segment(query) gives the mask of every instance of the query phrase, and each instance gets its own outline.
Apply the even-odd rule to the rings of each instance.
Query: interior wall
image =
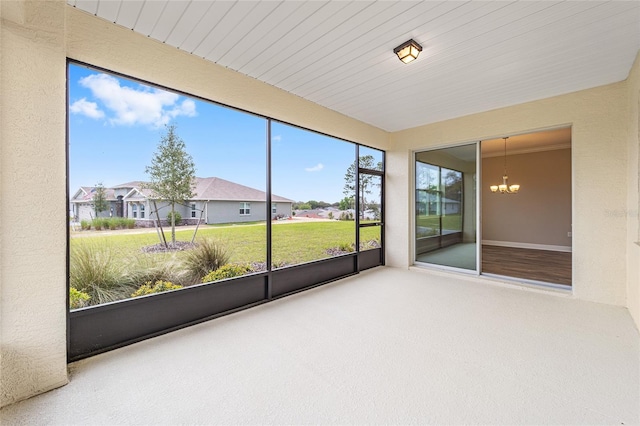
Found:
[[[626,241],[627,253],[627,305],[630,312],[633,317],[637,327],[640,331],[640,195],[640,51],[628,77],[628,91],[629,127],[627,156],[629,160],[628,165],[628,191],[627,202],[628,208],[626,212],[627,226],[627,237]]]
[[[0,406],[6,405],[67,383],[66,344],[67,285],[66,258],[66,57],[185,92],[374,147],[386,150],[389,135],[382,130],[337,113],[265,84],[107,22],[67,5],[64,0],[34,1],[0,1],[2,71],[0,92],[2,145],[0,180],[2,199],[0,206],[1,279],[0,308],[2,334],[0,344],[1,379]],[[28,221],[19,207],[29,205]]]
[[[482,158],[482,229],[483,243],[498,243],[514,247],[524,247],[528,245],[538,245],[529,248],[534,248],[567,251],[571,251],[571,237],[566,233],[571,232],[571,149],[561,149],[548,151],[507,155],[507,168],[509,183],[522,185],[518,194],[508,194],[492,193],[488,186],[501,183],[504,170],[504,156]],[[518,149],[513,144],[512,149]]]
[[[0,218],[0,406],[34,394],[40,393],[67,383],[66,356],[66,214],[65,95],[64,10],[61,2],[20,2],[0,1],[0,55],[1,59],[0,88],[0,183],[1,187]],[[25,215],[22,207],[27,206],[30,214]]]
[[[544,129],[572,126],[573,223],[573,296],[583,299],[624,306],[626,302],[627,265],[626,258],[627,218],[615,211],[626,211],[628,175],[627,167],[628,121],[626,82],[608,85],[436,123],[393,133],[391,137],[391,146],[387,153],[387,201],[386,242],[387,264],[407,268],[411,263],[411,248],[413,233],[411,226],[411,160],[413,151],[434,147],[495,138],[514,134],[531,133]]]

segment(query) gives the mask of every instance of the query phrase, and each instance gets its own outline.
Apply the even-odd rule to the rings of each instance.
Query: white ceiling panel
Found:
[[[105,19],[111,22],[116,22],[120,8],[120,2],[100,2],[97,10],[96,14]]]
[[[135,31],[148,37],[157,24],[165,8],[169,2],[168,0],[154,0],[156,1],[145,2],[143,7],[139,14],[133,29]]]
[[[246,1],[172,0],[166,1],[68,0],[69,5],[275,86],[344,114],[389,131],[394,131],[474,113],[571,92],[624,80],[640,47],[640,1],[524,1],[485,2],[481,1]],[[412,37],[424,46],[421,55],[413,64],[402,64],[393,53],[393,48]]]
[[[262,51],[277,42],[299,23],[300,13],[303,17],[314,12],[323,5],[321,2],[290,2],[284,1],[279,3],[277,11],[268,15],[249,33],[241,40],[236,42],[233,49],[229,50],[220,60],[225,62],[228,67],[236,70],[245,65],[254,58],[260,55]],[[307,10],[299,10],[305,8]]]
[[[334,15],[338,13],[345,8],[348,4],[347,2],[324,2],[321,8],[307,15],[300,15],[299,22],[294,26],[284,35],[258,55],[246,66],[238,69],[241,72],[259,79],[259,74],[276,66],[283,60],[292,55],[302,50],[310,37],[309,34],[315,29],[321,26]],[[318,29],[318,33],[322,34],[322,29]]]
[[[187,6],[185,10],[176,23],[176,24],[164,41],[170,45],[178,47],[182,46],[185,41],[200,21],[206,16],[213,5],[213,3],[207,2],[184,2]]]
[[[169,1],[166,5],[149,35],[150,37],[165,43],[169,35],[180,22],[182,17],[189,5],[189,2],[179,1]]]
[[[132,0],[130,1],[122,1],[116,2],[120,4],[119,9],[118,15],[115,22],[120,25],[126,27],[124,28],[133,29],[137,21],[139,15],[145,3],[145,0]],[[104,3],[104,0],[100,1]],[[81,8],[80,6],[77,7]]]
[[[225,39],[230,32],[239,27],[245,17],[254,9],[259,5],[259,1],[240,1],[232,3],[231,7],[212,27],[210,32],[192,52],[195,55],[205,58],[221,41]],[[217,61],[209,59],[213,62]],[[246,27],[242,26],[246,30]]]
[[[178,44],[175,46],[190,53],[191,53],[206,39],[216,26],[218,22],[225,18],[228,12],[233,8],[234,4],[233,2],[210,2],[210,7],[207,11],[193,27],[191,31],[182,44]]]
[[[225,63],[224,58],[229,51],[244,40],[250,38],[252,33],[247,33],[246,28],[258,28],[263,21],[268,17],[277,9],[282,2],[270,1],[268,2],[259,2],[245,13],[242,13],[240,18],[236,25],[230,28],[225,28],[225,26],[219,24],[222,34],[219,40],[208,53],[203,56],[206,58],[221,63]]]

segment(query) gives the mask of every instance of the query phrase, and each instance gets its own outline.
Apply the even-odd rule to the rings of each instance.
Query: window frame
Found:
[[[240,206],[239,213],[240,216],[250,216],[251,214],[251,203],[249,202],[240,202]]]
[[[384,265],[384,232],[381,237],[381,246],[378,250],[359,251],[346,255],[312,261],[283,268],[273,269],[270,258],[272,243],[270,234],[271,220],[267,218],[267,271],[156,294],[152,296],[120,300],[115,302],[67,311],[67,362],[75,361],[181,328],[245,309],[356,274],[366,269]],[[98,66],[67,58],[67,76],[70,65],[82,66],[120,78],[124,78],[141,84],[175,93],[264,119],[267,126],[267,152],[266,167],[267,171],[266,202],[264,208],[259,200],[259,216],[270,210],[272,192],[271,185],[271,138],[268,128],[276,122],[344,141],[357,147],[366,146],[325,132],[321,132],[250,111],[237,108],[200,96],[164,86]],[[69,166],[69,104],[67,100],[67,169]],[[382,153],[383,171],[374,171],[381,175],[384,189],[385,150],[372,148]],[[251,215],[251,202],[243,202],[245,217]],[[69,232],[67,238],[67,272],[69,268],[70,253]],[[67,206],[69,197],[69,179],[67,175]],[[145,321],[130,321],[135,317],[144,317]],[[67,273],[67,300],[69,297],[69,279]],[[384,195],[380,212],[384,215]],[[67,77],[67,96],[69,93],[69,81]],[[358,226],[355,239],[359,238]],[[383,226],[381,222],[374,226]],[[151,211],[151,216],[158,213]]]

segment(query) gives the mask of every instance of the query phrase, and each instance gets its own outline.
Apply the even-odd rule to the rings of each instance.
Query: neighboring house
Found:
[[[186,224],[195,224],[199,222],[210,224],[237,222],[262,221],[266,219],[266,192],[215,177],[195,178],[194,197],[180,204],[176,204],[175,209]],[[143,181],[134,181],[104,189],[109,209],[99,213],[98,217],[124,217],[136,219],[137,226],[154,226],[156,207],[158,210],[158,216],[165,225],[170,208],[169,204],[154,197],[153,192],[143,187]],[[96,216],[93,207],[93,197],[96,188],[82,186],[73,196],[70,201],[73,207],[72,211],[76,220],[90,220]],[[271,218],[291,216],[293,201],[273,194],[270,212]]]
[[[416,199],[416,213],[419,215],[449,215],[460,214],[461,202],[459,201],[447,198],[441,198],[439,193],[437,191],[421,190],[417,190]]]

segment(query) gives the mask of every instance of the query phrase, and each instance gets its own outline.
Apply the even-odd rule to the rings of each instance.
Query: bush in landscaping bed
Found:
[[[175,214],[175,226],[180,225],[182,218],[180,213],[176,211],[172,212]],[[167,221],[170,226],[171,224],[171,218],[172,214],[170,211],[169,214],[167,216]]]
[[[181,285],[174,284],[168,281],[157,280],[153,283],[150,281],[147,282],[130,295],[133,297],[137,297],[152,294],[164,292],[172,290],[176,290],[184,287]]]
[[[80,291],[73,287],[70,287],[69,295],[70,299],[70,309],[76,309],[84,307],[89,304],[90,296],[86,293]]]
[[[124,279],[134,288],[138,288],[148,282],[166,281],[181,285],[193,284],[182,270],[181,265],[173,257],[159,256],[155,253],[143,253],[134,256],[128,264],[128,271]]]
[[[248,265],[231,264],[227,264],[222,266],[216,270],[209,273],[202,278],[202,282],[204,283],[226,279],[244,275],[248,273],[252,272],[252,268]]]
[[[70,286],[90,296],[89,305],[95,305],[122,299],[127,297],[133,289],[124,274],[122,266],[117,260],[113,248],[107,245],[98,245],[84,244],[72,248],[70,257],[69,272]]]
[[[184,262],[184,267],[194,282],[201,282],[202,277],[210,272],[216,270],[229,262],[229,255],[225,247],[218,241],[212,238],[205,238],[199,241],[196,248],[187,252]]]
[[[80,225],[81,223],[81,229],[84,230],[90,230],[91,228],[91,222],[87,220],[81,220]]]

